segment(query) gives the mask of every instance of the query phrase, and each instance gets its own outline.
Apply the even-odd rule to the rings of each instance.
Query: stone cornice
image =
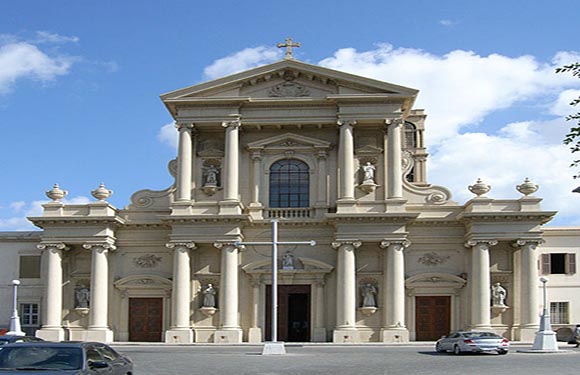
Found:
[[[44,229],[44,226],[57,225],[88,225],[101,224],[110,225],[121,226],[125,224],[125,220],[118,216],[111,217],[107,216],[84,216],[80,217],[68,216],[64,216],[62,217],[28,217],[27,219],[31,221],[35,225],[39,227]]]
[[[502,221],[508,221],[512,222],[517,221],[539,221],[544,224],[551,220],[553,216],[558,212],[556,211],[542,211],[538,212],[481,212],[475,213],[469,212],[460,214],[458,220],[464,223],[479,222]]]
[[[158,216],[163,222],[167,222],[168,224],[191,223],[207,223],[232,222],[236,223],[245,222],[250,222],[251,220],[250,215],[199,215],[177,216],[166,215],[164,216]]]
[[[417,213],[382,213],[378,214],[374,213],[356,213],[354,214],[325,214],[326,217],[330,223],[335,222],[353,221],[364,222],[380,221],[387,222],[400,222],[407,223],[412,221],[420,215]]]

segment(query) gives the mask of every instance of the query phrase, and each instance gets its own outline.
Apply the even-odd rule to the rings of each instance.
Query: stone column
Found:
[[[409,333],[405,324],[405,274],[404,249],[410,245],[410,241],[406,240],[385,240],[380,243],[381,248],[386,249],[384,257],[383,273],[383,327],[381,330],[383,342],[409,342]]]
[[[225,142],[225,155],[224,176],[222,183],[224,186],[224,200],[220,202],[220,214],[241,214],[241,208],[239,198],[239,130],[241,123],[239,119],[235,120],[223,122],[222,125],[226,129]]]
[[[191,264],[190,251],[196,248],[195,242],[169,242],[166,247],[174,250],[173,259],[173,277],[172,300],[172,309],[171,328],[165,332],[165,342],[172,343],[193,343],[193,333],[190,322],[191,308]]]
[[[176,189],[176,201],[191,201],[192,177],[192,164],[193,160],[192,137],[192,131],[194,128],[194,124],[177,124],[175,125],[179,132],[179,142],[177,174]]]
[[[67,246],[63,243],[41,243],[36,247],[41,250],[47,266],[47,273],[45,277],[45,298],[44,300],[45,310],[44,322],[41,329],[36,332],[37,337],[50,341],[62,341],[65,339],[64,332],[62,325],[62,287],[63,281],[62,252]]]
[[[340,127],[339,152],[340,166],[339,164],[340,171],[339,175],[340,179],[339,192],[339,199],[350,200],[354,200],[354,189],[355,185],[354,172],[354,146],[353,127],[356,123],[356,121],[345,120],[341,120],[337,123]]]
[[[92,251],[91,279],[90,298],[89,324],[87,332],[87,341],[113,342],[113,332],[109,329],[108,322],[108,296],[109,276],[108,255],[109,251],[113,251],[117,248],[109,243],[106,242],[102,243],[85,243],[82,248]]]
[[[242,341],[242,331],[239,324],[239,295],[238,276],[239,248],[231,244],[218,242],[213,245],[221,251],[220,286],[219,307],[220,305],[220,328],[214,333],[214,342],[219,343],[238,343]]]
[[[356,273],[355,250],[361,246],[363,242],[357,241],[332,242],[332,247],[338,250],[336,273],[337,271],[337,303],[336,326],[333,335],[333,342],[341,343],[344,342],[356,342],[360,341],[356,325]]]
[[[497,245],[498,240],[468,240],[465,246],[472,249],[470,282],[471,284],[471,330],[487,330],[491,329],[491,295],[490,291],[491,287],[490,274],[490,262],[489,247]]]
[[[384,181],[383,186],[384,184],[384,199],[387,200],[390,196],[390,182],[389,178],[390,172],[390,164],[389,153],[390,155],[389,146],[389,127],[386,123],[383,130],[383,145],[384,149],[383,154],[383,165],[384,169],[383,171]]]
[[[254,220],[259,220],[263,219],[263,206],[260,200],[260,194],[262,174],[261,166],[262,154],[262,150],[251,150],[252,168],[252,178],[250,187],[251,191],[250,203],[248,208],[248,212]]]
[[[388,179],[389,182],[388,187],[388,198],[402,198],[402,157],[401,134],[401,128],[403,123],[402,119],[386,120],[388,127],[388,158],[389,162]]]
[[[520,294],[519,298],[520,308],[520,321],[519,325],[520,337],[520,341],[533,341],[535,338],[535,333],[539,328],[540,305],[539,300],[539,285],[540,285],[538,273],[537,253],[536,249],[538,245],[545,241],[541,240],[518,240],[513,245],[521,249],[520,282]]]

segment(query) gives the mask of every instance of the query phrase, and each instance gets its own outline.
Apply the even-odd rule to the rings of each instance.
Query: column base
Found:
[[[241,329],[231,329],[223,330],[225,329],[220,329],[215,331],[214,336],[214,343],[242,343],[242,335],[243,333]]]
[[[114,335],[113,331],[108,328],[89,328],[86,332],[85,341],[93,341],[106,343],[110,343],[114,341]]]
[[[359,332],[355,329],[335,329],[333,332],[333,342],[336,343],[359,343],[360,341],[360,337]]]
[[[240,202],[236,200],[237,201],[220,201],[219,204],[219,214],[222,215],[240,215],[242,212],[242,207]]]
[[[250,328],[248,334],[248,342],[253,343],[261,343],[262,341],[262,330],[261,328],[253,327],[255,328]]]
[[[405,328],[381,328],[381,341],[385,343],[405,343],[409,342],[409,331]]]
[[[251,203],[247,208],[248,213],[252,219],[257,220],[262,220],[263,218],[263,207],[261,204],[257,203]]]
[[[186,200],[188,201],[176,201],[172,203],[171,208],[171,215],[176,216],[191,215],[192,213],[192,201]]]
[[[165,332],[165,343],[176,343],[180,344],[187,343],[193,343],[194,339],[194,335],[192,329],[170,329]]]
[[[326,342],[327,340],[327,333],[326,328],[314,328],[312,340],[314,342]]]
[[[65,339],[65,333],[63,328],[58,327],[56,328],[43,328],[36,331],[36,337],[42,338],[43,339],[47,341],[52,341],[57,342],[66,340]]]

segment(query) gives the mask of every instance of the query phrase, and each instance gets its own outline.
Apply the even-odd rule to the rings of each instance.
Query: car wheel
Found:
[[[460,355],[461,353],[461,351],[458,345],[455,345],[453,349],[453,353],[456,355]]]
[[[504,355],[508,353],[508,350],[498,350],[498,354],[500,355]]]
[[[436,352],[441,353],[445,352],[446,351],[442,349],[440,343],[437,343],[435,348]]]

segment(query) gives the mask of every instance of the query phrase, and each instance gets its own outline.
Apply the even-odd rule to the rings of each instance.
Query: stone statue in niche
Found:
[[[286,252],[282,257],[282,269],[285,270],[293,270],[295,269],[294,264],[294,255],[290,252]]]
[[[215,308],[216,306],[216,296],[217,292],[211,283],[207,285],[207,287],[202,291],[203,295],[203,307],[208,307]]]
[[[78,285],[75,289],[75,308],[89,308],[90,295],[90,291],[89,288],[84,285]]]
[[[364,175],[363,176],[363,184],[368,183],[375,183],[374,179],[376,167],[371,163],[370,162],[366,162],[362,167]]]
[[[362,290],[361,291],[363,299],[362,303],[362,307],[377,307],[376,300],[376,295],[377,291],[376,287],[372,284],[371,283],[367,283],[362,286]]]
[[[507,292],[505,288],[503,288],[499,282],[496,282],[492,287],[492,305],[495,306],[500,306],[502,307],[507,305],[505,305],[505,301],[507,294]]]
[[[217,186],[218,182],[218,176],[219,170],[213,165],[211,165],[207,167],[206,173],[206,177],[205,181],[204,186]]]

